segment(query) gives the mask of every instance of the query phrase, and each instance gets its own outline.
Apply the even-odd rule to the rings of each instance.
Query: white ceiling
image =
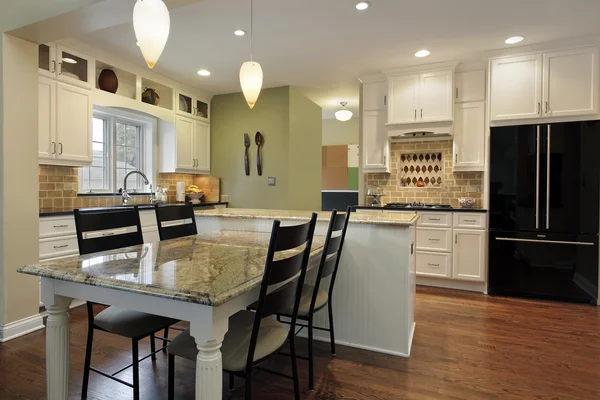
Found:
[[[340,101],[348,101],[348,107],[356,113],[358,109],[358,75],[401,66],[479,57],[483,51],[504,48],[504,39],[516,35],[525,35],[524,45],[575,37],[600,34],[600,0],[371,0],[372,7],[363,12],[356,11],[354,0],[254,0],[254,59],[261,64],[264,72],[264,87],[291,85],[300,87],[306,95],[322,107],[324,118],[331,118]],[[203,0],[189,6],[171,11],[171,34],[155,71],[213,94],[240,92],[238,75],[241,64],[249,58],[250,38],[233,36],[233,30],[240,28],[249,31],[249,0]],[[137,45],[131,22],[77,38],[145,66]],[[422,48],[428,48],[433,53],[425,59],[416,59],[413,53]],[[198,77],[196,70],[207,68],[213,74],[206,78]]]

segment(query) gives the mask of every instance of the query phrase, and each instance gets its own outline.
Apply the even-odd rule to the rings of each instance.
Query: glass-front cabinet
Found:
[[[176,109],[178,114],[185,116],[189,116],[193,117],[207,120],[209,117],[208,103],[203,101],[195,96],[182,91],[177,90],[177,96]]]
[[[38,65],[40,74],[73,85],[91,89],[94,85],[94,62],[90,57],[82,53],[67,48],[63,46],[50,43],[52,44],[43,44],[39,45],[39,58]]]

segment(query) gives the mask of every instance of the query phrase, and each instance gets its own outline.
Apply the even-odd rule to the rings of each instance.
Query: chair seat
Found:
[[[314,291],[314,287],[309,285],[304,285],[302,290],[302,294],[299,305],[298,316],[306,317],[309,316],[310,307]],[[316,300],[315,305],[315,311],[322,309],[327,303],[328,299],[328,295],[327,291],[319,289]],[[292,315],[292,310],[290,310],[289,314]]]
[[[94,320],[94,324],[98,327],[104,330],[117,335],[128,338],[134,338],[146,336],[158,331],[178,322],[179,321],[174,319],[121,308],[112,306],[97,314]]]
[[[247,360],[253,325],[256,313],[248,311],[241,311],[231,317],[229,321],[229,329],[225,336],[221,349],[223,368],[228,371],[239,372],[245,369]],[[290,327],[270,318],[264,318],[261,323],[253,360],[258,361],[274,353],[284,345],[288,337]],[[169,353],[192,361],[196,360],[198,352],[195,342],[188,329],[172,340],[168,347]]]

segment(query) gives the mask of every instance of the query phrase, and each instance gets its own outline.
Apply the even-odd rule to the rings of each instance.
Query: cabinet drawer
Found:
[[[451,229],[420,228],[417,228],[416,242],[418,250],[428,250],[450,252],[452,251],[452,236]]]
[[[155,228],[157,228],[157,223],[156,214],[154,210],[144,210],[139,212],[142,229],[143,230]]]
[[[41,239],[39,245],[39,259],[41,260],[79,254],[77,239],[78,238],[74,235],[65,237]]]
[[[40,218],[40,238],[63,236],[75,235],[76,231],[74,217],[72,216],[68,216],[66,217],[48,217]]]
[[[423,252],[417,252],[416,257],[416,273],[420,276],[430,276],[447,278],[451,278],[452,274],[451,267],[452,258],[450,254]]]
[[[486,214],[464,213],[454,213],[454,227],[457,228],[486,229]]]
[[[417,223],[417,226],[446,227],[452,227],[452,213],[436,212],[419,212],[417,213],[420,217]]]

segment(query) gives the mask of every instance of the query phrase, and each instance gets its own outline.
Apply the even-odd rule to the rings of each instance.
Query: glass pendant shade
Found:
[[[346,102],[342,102],[341,104],[343,108],[342,109],[337,111],[335,114],[336,119],[343,122],[347,121],[351,119],[353,115],[353,113],[345,108],[347,104]]]
[[[250,109],[253,109],[257,101],[262,87],[263,79],[263,74],[262,69],[259,63],[252,61],[247,61],[242,64],[240,71],[240,82],[243,93]]]
[[[133,12],[133,22],[136,38],[144,58],[149,68],[153,68],[161,55],[168,39],[170,28],[170,17],[169,12],[165,4],[162,0],[137,0]]]

